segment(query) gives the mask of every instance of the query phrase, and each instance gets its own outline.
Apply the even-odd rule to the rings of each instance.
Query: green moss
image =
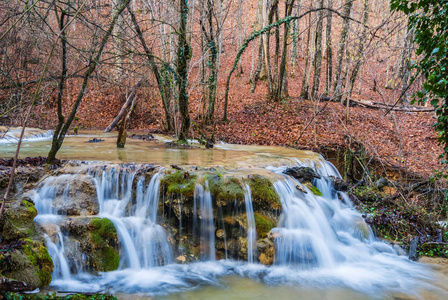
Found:
[[[359,186],[351,190],[351,193],[356,196],[359,200],[363,201],[371,202],[380,199],[389,197],[384,192],[380,191],[377,187],[373,186]]]
[[[28,210],[30,218],[31,216],[34,220],[35,215],[36,217],[38,213],[34,205],[30,202],[24,199],[21,201]]]
[[[271,230],[271,229],[275,227],[275,224],[270,220],[266,217],[260,214],[256,213],[255,212],[254,216],[257,234],[258,239],[266,237],[267,235]]]
[[[22,246],[22,254],[26,255],[31,265],[33,266],[35,275],[39,280],[40,283],[39,286],[48,286],[51,282],[52,279],[53,263],[52,259],[49,254],[47,248],[40,243],[29,240],[25,240],[27,243]]]
[[[90,239],[96,246],[100,246],[105,240],[117,240],[118,238],[116,230],[114,224],[109,219],[105,218],[100,218],[96,217],[91,220],[89,224],[90,234]]]
[[[316,187],[309,182],[305,182],[304,184],[314,195],[319,196],[323,196],[322,192]]]
[[[281,204],[280,199],[275,190],[272,183],[267,179],[259,175],[255,175],[250,177],[248,181],[251,191],[252,198],[254,206],[264,209],[281,209]]]
[[[118,253],[115,249],[110,246],[104,246],[102,247],[98,251],[97,250],[93,256],[95,266],[95,270],[103,272],[113,271],[117,269],[119,265],[119,257]]]
[[[168,194],[179,194],[184,196],[188,198],[193,198],[196,184],[197,175],[182,171],[177,171],[171,174],[167,174],[161,178],[161,184],[165,189]]]
[[[16,204],[13,208],[4,211],[4,217],[1,223],[0,231],[0,235],[3,239],[3,243],[7,244],[8,243],[16,241],[16,240],[36,236],[36,232],[33,220],[36,215],[37,215],[37,211],[32,203],[26,200],[18,201],[19,205]]]
[[[238,179],[234,177],[224,177],[218,173],[217,175],[206,175],[204,179],[208,181],[211,194],[214,196],[219,206],[220,205],[226,205],[230,202],[236,201],[240,202],[244,200],[244,191]]]
[[[92,261],[92,266],[95,270],[103,272],[112,271],[117,269],[119,264],[119,255],[116,246],[118,242],[118,236],[114,224],[108,218],[98,218],[96,217],[91,220],[89,224],[89,241],[92,246],[91,253],[89,253]]]

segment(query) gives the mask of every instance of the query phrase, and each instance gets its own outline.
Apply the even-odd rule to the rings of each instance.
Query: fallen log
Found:
[[[366,108],[381,109],[385,109],[394,111],[409,112],[434,112],[434,108],[430,107],[409,107],[399,106],[372,101],[368,100],[364,100],[350,99],[351,104],[353,104],[361,106]],[[321,100],[324,101],[333,101],[334,99],[335,98],[326,97],[322,97]]]
[[[120,121],[126,114],[126,113],[131,106],[136,95],[138,89],[146,79],[145,78],[141,78],[132,88],[131,92],[126,101],[123,105],[119,113],[109,126],[105,129],[105,132],[110,132]]]

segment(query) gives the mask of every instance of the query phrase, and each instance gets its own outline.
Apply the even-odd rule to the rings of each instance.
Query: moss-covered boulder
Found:
[[[10,203],[5,211],[3,216],[0,221],[0,236],[3,244],[7,244],[11,242],[16,241],[20,239],[32,237],[36,235],[36,230],[33,222],[34,218],[37,214],[37,211],[32,202],[27,198],[20,200],[15,200]]]
[[[233,204],[234,202],[241,203],[244,199],[244,191],[239,180],[234,177],[224,177],[219,174],[214,175],[208,175],[203,178],[208,181],[211,194],[216,200],[217,206],[225,206],[229,204]]]
[[[119,264],[118,243],[118,236],[114,225],[108,218],[93,218],[88,225],[89,229],[88,236],[88,245],[84,247],[87,250],[92,250],[87,252],[91,252],[88,254],[90,265],[94,270],[103,272],[116,270]]]
[[[271,181],[270,180],[259,175],[251,175],[248,179],[248,183],[250,187],[251,191],[253,205],[255,210],[259,209],[260,210],[266,209],[269,210],[281,210],[282,206],[278,195],[275,190]]]
[[[53,270],[53,262],[47,250],[42,241],[34,241],[27,239],[25,240],[18,240],[11,244],[6,245],[1,248],[0,255],[0,274],[5,277],[17,281],[24,282],[29,288],[29,290],[33,290],[39,287],[44,287],[49,285],[52,279],[51,274]]]
[[[186,171],[179,171],[181,170],[171,173],[167,173],[160,179],[161,187],[163,187],[163,191],[168,194],[181,195],[188,199],[192,199],[194,196],[197,175]]]

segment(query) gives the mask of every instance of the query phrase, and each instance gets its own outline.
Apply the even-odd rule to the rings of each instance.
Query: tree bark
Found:
[[[326,55],[327,59],[326,68],[326,80],[325,93],[323,94],[329,94],[331,90],[333,73],[333,59],[332,38],[332,13],[328,13],[327,15],[326,34]],[[328,0],[327,2],[328,7],[332,9],[333,8],[333,4],[332,0]]]
[[[323,26],[324,12],[322,9],[318,14],[318,20],[316,28],[315,50],[314,69],[313,90],[312,88],[311,98],[314,99],[316,98],[319,91],[321,73],[322,55],[322,46]],[[318,8],[324,8],[324,0],[320,0],[318,4]]]
[[[339,41],[338,45],[338,49],[336,59],[336,64],[333,84],[334,84],[333,90],[334,92],[334,96],[337,101],[342,101],[342,94],[341,96],[342,89],[342,82],[341,77],[343,65],[343,61],[347,40],[350,19],[349,19],[354,0],[346,0],[344,5],[343,18],[343,22]]]
[[[190,58],[190,47],[187,41],[187,28],[188,6],[188,0],[180,0],[180,20],[179,35],[177,55],[177,72],[178,78],[177,82],[178,92],[178,103],[181,120],[181,127],[179,132],[178,139],[181,142],[187,142],[190,123],[188,96],[187,92],[188,76],[188,71],[187,69]]]
[[[141,85],[146,79],[147,78],[141,78],[132,88],[131,92],[126,101],[123,105],[119,113],[111,123],[105,130],[105,132],[110,132],[120,121],[125,115],[128,110],[131,106],[134,101],[134,99],[136,95],[138,89]]]

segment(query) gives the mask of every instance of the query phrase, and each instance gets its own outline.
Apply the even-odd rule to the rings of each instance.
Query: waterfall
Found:
[[[57,241],[55,244],[46,233],[44,236],[50,256],[52,257],[54,263],[53,278],[57,280],[58,279],[70,280],[71,278],[70,270],[68,262],[66,258],[64,243],[63,236],[61,232],[59,227],[57,227]]]
[[[314,180],[312,184],[321,191],[322,196],[315,195],[308,187],[283,173],[285,167],[267,169],[277,178],[283,178],[274,182],[274,187],[282,205],[281,211],[270,211],[268,207],[262,210],[264,221],[259,221],[260,205],[253,206],[252,195],[256,197],[256,189],[251,190],[249,184],[243,182],[244,199],[232,199],[222,204],[214,203],[208,180],[196,180],[193,198],[180,198],[159,204],[162,169],[153,175],[148,183],[145,176],[134,166],[94,167],[85,175],[96,191],[99,217],[109,219],[114,225],[117,232],[119,244],[119,270],[92,275],[86,272],[84,266],[87,259],[83,257],[72,237],[65,231],[67,219],[57,206],[62,202],[73,201],[75,196],[71,182],[78,180],[75,175],[63,175],[47,178],[32,196],[39,214],[36,221],[46,228],[45,242],[54,262],[53,285],[60,290],[123,292],[155,295],[183,291],[205,285],[221,285],[220,278],[229,275],[239,275],[272,285],[343,287],[375,295],[384,289],[405,291],[415,289],[418,281],[430,278],[424,269],[397,255],[391,246],[376,239],[346,194],[335,190],[330,176],[339,177],[337,170],[324,160],[297,162],[301,166],[313,167],[322,178]],[[257,262],[258,255],[271,255],[260,247],[271,247],[273,266],[264,266]],[[279,220],[273,229],[267,232],[259,231],[264,236],[257,242],[257,231],[270,224],[272,220]],[[231,260],[245,255],[245,236],[247,243],[247,262]],[[184,258],[184,264],[175,264],[174,256]],[[179,209],[179,214],[173,214],[165,209]],[[90,220],[93,216],[80,216],[81,220]],[[192,238],[179,248],[185,238]],[[198,262],[186,263],[197,258]],[[216,225],[221,230],[218,236]]]
[[[167,264],[173,261],[172,251],[170,246],[164,229],[160,225],[156,224],[159,199],[159,192],[160,184],[159,173],[155,174],[145,190],[143,186],[144,184],[144,179],[140,178],[137,184],[135,209],[127,209],[128,206],[132,204],[132,185],[135,175],[135,171],[127,169],[116,172],[113,167],[110,171],[103,170],[102,175],[96,174],[95,179],[100,209],[99,216],[110,219],[115,225],[122,248],[123,252],[120,263],[120,268],[129,268],[133,269],[148,268]]]
[[[244,189],[245,193],[244,195],[245,199],[246,216],[247,220],[247,257],[249,263],[254,263],[254,258],[256,255],[255,251],[256,249],[256,229],[254,213],[253,209],[251,193],[250,188],[248,184],[246,184]]]
[[[196,185],[194,195],[194,206],[195,214],[200,220],[200,236],[201,242],[203,246],[203,259],[213,261],[215,260],[215,229],[213,211],[212,199],[208,184],[208,180],[205,183],[205,189],[201,184]],[[198,214],[195,209],[199,209],[200,213]],[[199,205],[196,204],[199,202]]]

